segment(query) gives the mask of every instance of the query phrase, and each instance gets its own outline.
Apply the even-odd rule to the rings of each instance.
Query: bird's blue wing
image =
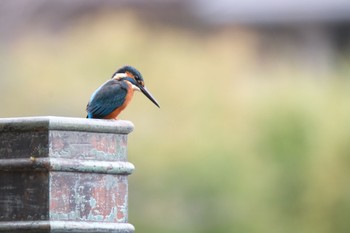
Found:
[[[103,118],[112,113],[115,109],[119,107],[124,103],[127,92],[128,87],[126,83],[115,80],[110,80],[107,82],[94,92],[88,104],[86,109],[88,113],[87,118]]]

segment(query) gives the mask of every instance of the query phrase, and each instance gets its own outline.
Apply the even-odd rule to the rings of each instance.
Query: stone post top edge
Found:
[[[134,127],[133,123],[129,121],[123,120],[113,120],[95,119],[91,119],[72,117],[45,116],[44,116],[36,116],[32,117],[27,117],[5,118],[0,118],[0,132],[20,131],[43,130],[51,130],[74,131],[96,132],[103,133],[128,134],[133,131]]]

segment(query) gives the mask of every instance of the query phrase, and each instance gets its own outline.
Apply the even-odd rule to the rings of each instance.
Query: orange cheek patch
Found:
[[[133,74],[127,71],[124,73],[129,77],[135,79]]]

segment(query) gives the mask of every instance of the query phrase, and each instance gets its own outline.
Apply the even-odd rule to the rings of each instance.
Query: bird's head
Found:
[[[150,100],[158,107],[160,107],[158,103],[148,90],[146,89],[144,81],[141,73],[135,68],[131,66],[127,65],[120,68],[113,74],[112,79],[123,80],[130,82],[134,90],[140,91]]]

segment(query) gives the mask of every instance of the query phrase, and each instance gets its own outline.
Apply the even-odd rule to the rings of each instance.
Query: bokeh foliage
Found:
[[[115,15],[104,12],[98,18],[86,17],[62,31],[43,31],[40,26],[35,26],[10,43],[2,46],[0,76],[1,117],[40,115],[85,117],[85,107],[91,93],[102,83],[109,78],[117,67],[126,64],[135,65],[143,74],[148,88],[162,105],[160,110],[140,94],[136,95],[132,103],[120,118],[133,121],[136,127],[129,139],[129,160],[136,165],[136,171],[130,178],[130,222],[136,226],[136,232],[159,232],[178,233],[182,232],[293,233],[347,233],[350,229],[350,184],[347,179],[350,175],[350,69],[345,57],[333,71],[320,74],[316,69],[304,69],[282,57],[271,58],[268,63],[257,52],[258,44],[255,33],[240,29],[220,29],[209,32],[194,32],[178,28],[170,28],[160,25],[149,25],[139,20],[130,13]]]

